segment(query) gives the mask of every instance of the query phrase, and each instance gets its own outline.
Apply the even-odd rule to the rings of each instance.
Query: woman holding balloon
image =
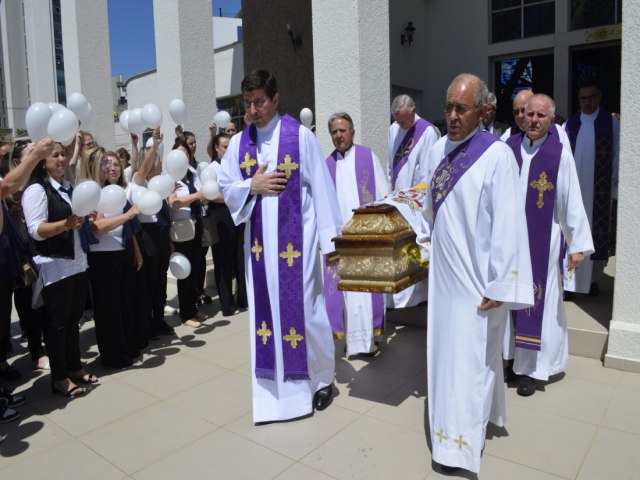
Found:
[[[125,191],[116,182],[123,176],[118,156],[99,147],[95,147],[86,152],[79,174],[79,181],[91,179],[103,187],[98,212],[91,227],[100,242],[91,245],[88,255],[88,273],[92,294],[96,338],[102,366],[113,368],[124,368],[131,365],[139,353],[135,340],[135,335],[132,298],[126,288],[127,284],[126,279],[130,273],[129,264],[133,264],[133,228],[130,223],[139,211],[137,207],[132,207],[123,212],[127,199]]]
[[[63,146],[57,142],[48,157],[38,164],[31,175],[31,183],[23,194],[22,203],[28,233],[33,239],[37,255],[33,258],[39,267],[39,278],[35,288],[40,289],[46,312],[45,327],[45,342],[50,361],[52,390],[70,397],[77,397],[88,392],[85,388],[78,386],[76,382],[93,383],[98,381],[97,377],[86,371],[81,363],[77,322],[82,315],[88,284],[86,272],[87,265],[86,252],[89,243],[87,238],[82,239],[80,233],[84,220],[83,216],[72,213],[71,184],[63,178],[66,161]]]
[[[187,160],[186,171],[182,179],[177,182],[177,188],[168,198],[168,203],[171,210],[172,230],[174,234],[172,239],[176,252],[184,255],[191,265],[191,273],[182,279],[178,279],[179,314],[182,322],[189,327],[195,328],[208,318],[205,314],[197,311],[196,304],[197,299],[196,270],[202,251],[202,210],[207,201],[202,192],[202,186],[195,169],[188,164],[188,160],[191,154],[188,144],[183,137],[177,137],[171,153],[171,159],[167,157],[167,166],[170,176],[173,169],[170,163],[180,164],[180,170],[185,171],[184,160]]]

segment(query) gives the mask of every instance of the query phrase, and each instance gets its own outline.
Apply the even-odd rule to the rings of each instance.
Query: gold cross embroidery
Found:
[[[244,160],[241,164],[240,162],[240,168],[246,170],[246,176],[250,175],[252,166],[256,165],[257,161],[256,160],[251,158],[251,157],[248,151],[245,155]]]
[[[295,327],[291,327],[288,335],[283,336],[283,338],[286,342],[290,342],[292,348],[296,350],[298,342],[301,342],[304,338],[303,336],[297,333]]]
[[[439,439],[439,443],[443,443],[443,440],[448,440],[448,438],[444,432],[443,429],[441,429],[435,434]]]
[[[256,332],[258,336],[262,338],[262,342],[265,346],[267,342],[267,337],[271,336],[272,335],[272,331],[271,330],[267,328],[266,323],[265,321],[262,321],[261,326],[261,328]]]
[[[544,191],[553,190],[554,186],[552,182],[547,181],[547,175],[544,171],[539,174],[539,179],[531,182],[530,186],[538,191],[538,200],[536,204],[540,210],[544,205],[543,198]]]
[[[301,256],[301,255],[300,251],[294,250],[293,251],[293,246],[291,242],[290,241],[287,245],[287,250],[280,253],[279,256],[287,260],[287,266],[289,267],[293,266],[293,262],[294,258],[297,258]]]
[[[467,442],[463,440],[463,436],[462,435],[458,435],[460,436],[456,439],[454,439],[454,443],[457,443],[459,449],[462,449],[463,446],[468,446],[468,444]]]
[[[263,250],[263,248],[259,243],[257,237],[256,237],[254,241],[254,246],[251,247],[251,251],[256,257],[256,261],[260,261],[260,254]]]
[[[299,165],[298,164],[294,162],[294,163],[291,162],[291,158],[289,154],[285,155],[284,163],[278,165],[277,169],[285,172],[285,176],[288,180],[291,176],[291,171],[294,170],[298,169]]]

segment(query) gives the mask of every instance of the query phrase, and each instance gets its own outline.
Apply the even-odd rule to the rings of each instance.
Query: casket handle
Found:
[[[417,265],[421,267],[427,267],[429,262],[421,257],[419,246],[415,244],[409,244],[403,249],[403,253],[408,260],[412,263]]]

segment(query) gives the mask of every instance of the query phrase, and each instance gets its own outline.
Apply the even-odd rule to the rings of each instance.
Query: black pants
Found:
[[[7,358],[7,352],[10,340],[10,329],[12,304],[13,280],[10,279],[0,278],[0,363],[6,362]]]
[[[52,382],[68,378],[68,371],[77,371],[83,369],[80,356],[78,320],[83,314],[88,286],[87,274],[83,272],[66,278],[45,287],[42,292],[45,306],[45,342],[50,362]]]
[[[32,287],[28,286],[24,288],[19,288],[14,290],[14,301],[17,313],[20,319],[20,323],[24,326],[28,341],[28,347],[32,360],[36,361],[45,354],[42,342],[43,334],[43,325],[45,313],[44,307],[35,310],[31,307],[32,299]]]
[[[247,308],[247,298],[245,282],[243,242],[244,232],[244,225],[235,226],[227,210],[228,218],[222,217],[217,223],[219,242],[212,246],[212,254],[214,262],[214,275],[219,295],[223,315],[232,315],[237,308]],[[238,288],[235,300],[233,293],[233,277],[235,273]],[[222,215],[221,208],[215,212]]]
[[[140,238],[140,245],[143,257],[143,267],[137,274],[138,284],[142,283],[146,284],[147,300],[147,310],[151,324],[150,329],[153,334],[154,325],[163,321],[164,313],[164,307],[166,303],[167,271],[169,265],[170,247],[169,229],[162,230],[156,223],[143,223]]]
[[[195,235],[193,239],[185,242],[174,242],[175,251],[184,255],[189,261],[191,265],[191,273],[184,279],[177,281],[179,305],[179,313],[180,317],[183,322],[194,317],[197,312],[196,303],[198,292],[198,286],[196,280],[200,265],[202,249],[202,225],[201,221],[196,221],[195,226]]]
[[[140,355],[135,345],[135,338],[133,326],[126,314],[128,292],[124,288],[125,262],[132,261],[125,250],[102,252],[92,252],[88,253],[89,277],[93,294],[93,304],[96,338],[102,365],[106,367],[117,368],[122,368],[132,365],[132,358]]]

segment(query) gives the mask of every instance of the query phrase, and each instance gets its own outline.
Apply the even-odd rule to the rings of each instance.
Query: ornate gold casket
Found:
[[[342,235],[335,238],[336,253],[339,257],[338,272],[340,279],[338,283],[338,290],[378,293],[396,293],[426,278],[428,274],[427,261],[421,259],[419,247],[416,243],[416,234],[410,225],[395,207],[387,204],[367,206],[356,209],[352,218],[343,228]]]

